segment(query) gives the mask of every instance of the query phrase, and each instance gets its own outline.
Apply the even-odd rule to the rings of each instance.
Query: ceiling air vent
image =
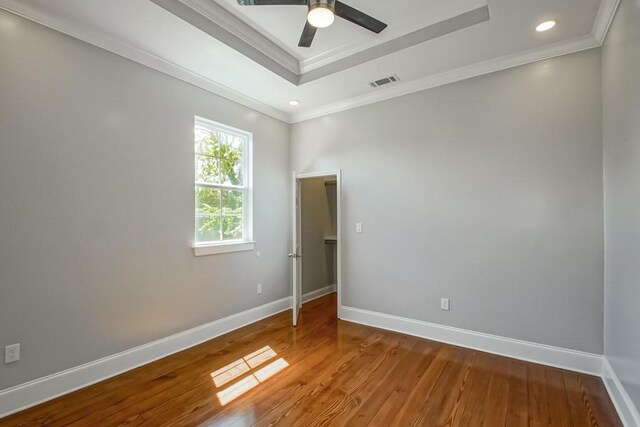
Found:
[[[394,75],[377,80],[369,83],[372,88],[376,88],[385,85],[398,82],[400,80],[398,76],[394,74]]]

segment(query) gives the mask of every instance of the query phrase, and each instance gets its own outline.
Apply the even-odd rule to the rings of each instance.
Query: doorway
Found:
[[[300,313],[305,303],[332,293],[336,293],[338,319],[340,317],[341,291],[341,171],[332,171],[303,174],[293,173],[293,245],[294,251],[288,255],[292,258],[293,286],[293,326],[297,325]]]

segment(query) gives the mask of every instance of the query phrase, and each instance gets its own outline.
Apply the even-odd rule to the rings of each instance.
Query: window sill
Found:
[[[193,249],[195,256],[203,256],[220,254],[227,253],[246,251],[250,251],[254,249],[255,242],[250,241],[248,242],[243,242],[223,243],[219,244],[199,245],[193,247]]]

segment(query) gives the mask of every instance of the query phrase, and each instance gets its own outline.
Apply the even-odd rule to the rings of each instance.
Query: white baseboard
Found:
[[[270,303],[229,316],[195,328],[122,352],[35,380],[7,389],[0,391],[0,418],[36,405],[114,376],[191,347],[280,312],[291,308],[291,296]]]
[[[4,390],[0,391],[0,418],[36,405],[98,382],[186,349],[290,308],[292,299],[287,297],[138,347]],[[342,320],[398,332],[459,346],[602,377],[611,398],[625,426],[630,427],[640,427],[640,417],[637,409],[624,389],[606,358],[599,355],[503,337],[406,318],[345,306],[341,306]],[[303,295],[304,303],[335,291],[335,286],[331,285]]]
[[[312,291],[302,295],[302,302],[303,304],[310,301],[321,297],[331,293],[336,292],[336,285],[331,285]]]
[[[452,327],[355,308],[343,306],[341,311],[342,315],[341,319],[353,322],[459,346],[527,361],[594,375],[601,376],[602,370],[602,356],[584,352],[497,336],[458,328]]]
[[[606,357],[603,357],[603,372],[602,377],[610,397],[625,427],[640,427],[640,413],[629,396]]]

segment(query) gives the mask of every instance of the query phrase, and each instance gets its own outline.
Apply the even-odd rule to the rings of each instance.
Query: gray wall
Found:
[[[0,307],[0,345],[22,343],[22,361],[9,365],[0,364],[0,389],[84,363],[290,295],[287,253],[289,246],[289,126],[172,78],[0,10]],[[192,131],[194,114],[254,132],[255,235],[262,258],[248,252],[195,258],[192,251],[194,204]],[[263,283],[263,295],[256,295],[256,283]]]
[[[603,102],[605,225],[605,353],[617,375],[637,407],[640,408],[640,265],[639,261],[640,247],[640,41],[640,1],[622,0],[606,40],[603,50]]]
[[[335,236],[336,213],[335,206],[335,185],[325,187],[325,178],[314,178],[312,179],[305,179],[301,181],[301,220],[302,242],[302,288],[303,294],[331,285],[336,285],[336,275],[335,268],[336,244],[325,244],[325,236]]]
[[[601,101],[601,55],[597,49],[540,62],[296,124],[292,128],[292,168],[300,172],[343,169],[343,301],[345,305],[546,344],[597,353],[603,351],[603,233]],[[439,310],[440,297],[451,297],[451,312]],[[355,222],[363,222],[363,234],[355,234]]]

